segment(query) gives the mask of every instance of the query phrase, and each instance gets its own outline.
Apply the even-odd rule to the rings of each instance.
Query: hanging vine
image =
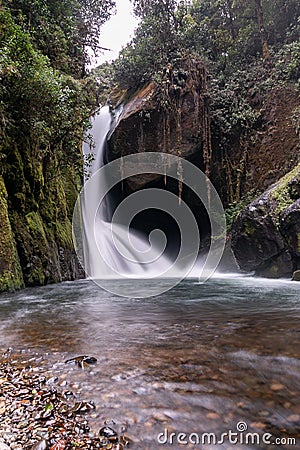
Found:
[[[208,207],[210,207],[211,196],[209,179],[211,174],[212,156],[212,150],[211,127],[210,112],[208,91],[207,78],[207,71],[205,66],[202,66],[200,70],[201,70],[201,82],[200,105],[200,113],[202,121],[202,139],[203,157],[205,169],[205,174],[207,178],[207,193]]]
[[[207,76],[205,67],[190,55],[184,58],[169,64],[157,80],[158,94],[158,101],[162,115],[162,147],[164,152],[170,154],[175,154],[180,157],[182,156],[182,109],[184,97],[187,92],[192,93],[194,102],[193,121],[193,126],[196,128],[200,126],[202,133],[202,143],[205,165],[205,171],[208,177],[210,176],[211,160],[211,138],[209,108],[207,90]],[[183,186],[183,168],[180,158],[177,166],[178,182],[178,189],[179,203],[181,203]],[[167,180],[167,168],[166,166],[164,181],[166,186]]]

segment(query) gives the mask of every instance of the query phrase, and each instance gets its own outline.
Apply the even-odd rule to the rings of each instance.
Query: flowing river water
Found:
[[[0,298],[0,336],[2,349],[12,346],[30,359],[36,353],[43,355],[45,370],[53,371],[84,399],[94,400],[97,406],[91,421],[96,431],[106,419],[114,421],[116,427],[126,427],[135,449],[186,448],[213,449],[300,448],[300,284],[284,281],[238,277],[214,278],[204,284],[199,284],[193,279],[186,280],[172,290],[158,297],[145,299],[134,299],[117,297],[97,287],[92,281],[84,280],[2,294]],[[242,427],[241,423],[248,426],[247,431],[261,436],[272,434],[272,442],[241,441],[237,444],[220,439],[220,434]],[[64,364],[66,359],[84,354],[98,358],[97,364],[84,370]],[[144,293],[150,280],[130,280],[119,283],[131,283],[133,291]],[[219,442],[197,444],[196,437],[204,433],[215,433]]]

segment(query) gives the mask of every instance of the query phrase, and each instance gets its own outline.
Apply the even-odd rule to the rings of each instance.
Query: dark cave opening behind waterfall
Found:
[[[175,218],[166,212],[159,209],[149,208],[136,214],[130,225],[130,230],[138,231],[146,240],[153,230],[158,229],[163,231],[167,239],[165,254],[171,261],[175,260],[181,244],[181,237],[180,228]],[[166,177],[157,177],[157,179],[145,185],[141,189],[133,190],[127,180],[118,183],[108,194],[108,202],[110,206],[110,215],[109,219],[111,219],[116,209],[121,202],[135,192],[139,190],[155,188],[165,190],[177,196],[179,205],[179,190],[178,181],[168,176]],[[205,253],[208,249],[210,244],[211,230],[211,226],[207,211],[201,201],[192,189],[185,185],[183,185],[181,196],[181,201],[187,204],[196,220],[198,227],[201,240],[200,244],[199,253]],[[111,161],[110,154],[109,139],[105,150],[105,162]],[[191,161],[202,170],[202,164],[199,157]],[[144,174],[135,176],[136,179],[144,177]]]

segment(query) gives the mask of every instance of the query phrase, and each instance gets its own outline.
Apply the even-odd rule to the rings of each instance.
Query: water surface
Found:
[[[93,399],[98,406],[92,420],[95,431],[107,419],[112,419],[119,427],[125,426],[135,443],[133,448],[154,450],[160,448],[246,449],[259,448],[300,448],[300,283],[237,277],[213,279],[202,285],[193,280],[186,280],[173,290],[155,298],[141,299],[120,298],[100,289],[91,281],[77,281],[0,295],[0,336],[3,349],[8,346],[44,355],[46,370],[54,368],[61,377],[86,400]],[[211,432],[219,434],[230,429],[236,431],[237,422],[247,422],[249,432],[270,433],[276,437],[293,437],[299,440],[295,446],[281,444],[271,445],[231,445],[225,442],[214,445],[159,445],[156,437],[166,429],[170,432],[196,433]],[[97,365],[86,371],[64,365],[65,359],[81,354],[93,355],[98,359]],[[145,292],[150,281],[130,280],[133,292]]]

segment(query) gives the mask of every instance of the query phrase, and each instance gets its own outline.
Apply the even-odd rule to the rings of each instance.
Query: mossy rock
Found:
[[[232,249],[239,265],[245,271],[255,271],[256,274],[273,278],[291,276],[293,272],[298,266],[298,259],[300,255],[300,199],[296,198],[299,186],[300,174],[300,163],[292,171],[287,174],[274,185],[243,209],[233,223],[232,228]]]
[[[296,180],[300,178],[300,162],[292,171],[288,173],[282,178],[279,181],[271,190],[271,196],[275,199],[276,203],[276,207],[275,211],[276,220],[278,221],[280,213],[294,203],[297,198],[297,184]]]
[[[74,205],[78,195],[76,186],[81,183],[73,170],[63,174],[56,171],[59,164],[54,153],[51,157],[42,158],[38,144],[24,138],[18,144],[11,138],[5,140],[4,157],[1,171],[2,175],[0,187],[0,225],[1,229],[0,244],[0,291],[25,286],[37,286],[82,277],[83,275],[74,250],[72,239],[72,227],[71,223]]]

